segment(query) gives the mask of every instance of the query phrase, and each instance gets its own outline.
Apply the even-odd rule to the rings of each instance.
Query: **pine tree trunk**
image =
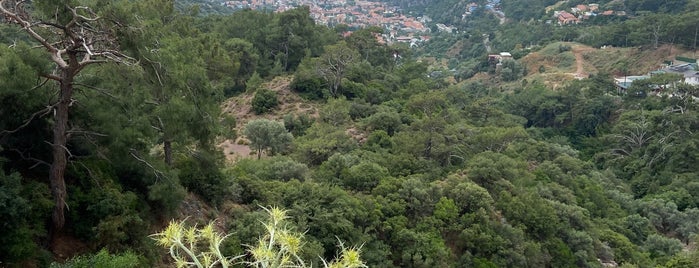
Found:
[[[52,195],[54,199],[54,207],[52,215],[52,224],[51,228],[54,235],[63,228],[65,222],[64,209],[66,204],[65,200],[67,195],[64,176],[67,164],[67,129],[69,116],[69,112],[73,90],[73,78],[72,71],[64,69],[61,78],[59,100],[55,109],[53,131],[52,154],[53,159],[50,170],[49,178]]]

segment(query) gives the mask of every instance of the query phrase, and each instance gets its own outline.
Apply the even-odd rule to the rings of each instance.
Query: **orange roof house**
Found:
[[[565,11],[561,11],[558,15],[558,20],[559,24],[563,25],[570,24],[577,24],[579,21],[577,17],[576,17],[572,14]]]

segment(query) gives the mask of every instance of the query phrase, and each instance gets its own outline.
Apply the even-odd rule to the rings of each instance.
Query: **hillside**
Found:
[[[296,8],[281,12],[244,11],[214,15],[185,11],[169,0],[114,0],[103,6],[95,1],[0,1],[0,32],[12,34],[0,39],[0,219],[0,267],[195,267],[258,267],[273,262],[285,267],[469,267],[694,268],[699,261],[699,85],[693,65],[637,81],[622,90],[615,87],[610,75],[643,74],[677,55],[688,56],[699,19],[694,1],[620,1],[608,2],[656,12],[593,18],[575,25],[557,24],[542,9],[557,1],[502,1],[503,9],[523,12],[501,22],[494,17],[499,0],[477,1],[493,13],[461,15],[469,1],[443,1],[429,9],[460,25],[457,31],[441,25],[439,37],[417,46],[380,42],[378,27],[347,33],[348,27],[329,28],[315,23],[311,8]],[[568,9],[579,3],[567,0],[555,8]],[[437,3],[433,1],[405,1],[404,5]],[[377,9],[382,19],[395,18]]]
[[[249,121],[257,119],[264,118],[279,121],[283,121],[284,115],[306,115],[314,119],[318,117],[318,104],[301,98],[297,93],[292,92],[289,86],[293,77],[279,76],[268,82],[262,84],[259,88],[271,90],[276,93],[280,104],[279,106],[270,111],[260,115],[255,114],[252,109],[252,102],[255,92],[244,92],[223,102],[221,108],[223,115],[231,116],[236,119],[236,127],[231,130],[238,134],[235,140],[226,139],[219,143],[218,147],[222,149],[228,161],[232,163],[240,159],[253,157],[250,149],[248,145],[249,143],[242,134],[245,126]]]
[[[657,49],[643,48],[623,48],[615,47],[593,48],[579,43],[565,42],[554,42],[536,51],[529,53],[518,61],[527,67],[528,73],[524,79],[531,81],[540,81],[551,88],[557,88],[574,79],[580,79],[587,78],[591,75],[602,74],[609,74],[615,76],[623,76],[625,71],[627,75],[642,75],[662,67],[666,62],[675,60],[676,56],[685,57],[691,57],[693,52],[668,45],[663,45]]]

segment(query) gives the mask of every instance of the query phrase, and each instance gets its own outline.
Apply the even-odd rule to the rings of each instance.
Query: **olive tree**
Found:
[[[250,141],[251,145],[257,152],[257,158],[260,159],[263,150],[270,150],[271,153],[275,153],[281,151],[289,144],[290,144],[293,138],[292,134],[287,131],[283,124],[284,123],[266,119],[257,119],[249,122],[245,127],[244,134]]]

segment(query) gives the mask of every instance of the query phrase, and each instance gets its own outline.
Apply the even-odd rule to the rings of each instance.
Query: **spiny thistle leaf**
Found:
[[[229,257],[223,256],[220,250],[220,244],[228,237],[216,232],[212,222],[199,229],[195,226],[188,228],[184,227],[184,221],[180,222],[172,221],[163,231],[149,236],[159,245],[170,249],[170,254],[177,267],[228,267],[235,264],[235,260],[243,258],[244,255]],[[262,223],[266,230],[266,234],[259,238],[256,246],[248,246],[247,251],[252,260],[240,262],[251,267],[307,267],[303,260],[299,257],[304,245],[302,233],[295,232],[287,228],[284,222],[287,218],[287,211],[276,207],[262,208],[269,213],[269,219]],[[340,241],[341,252],[336,259],[329,263],[321,259],[325,268],[363,268],[367,267],[361,259],[360,248],[345,248],[344,244]]]

